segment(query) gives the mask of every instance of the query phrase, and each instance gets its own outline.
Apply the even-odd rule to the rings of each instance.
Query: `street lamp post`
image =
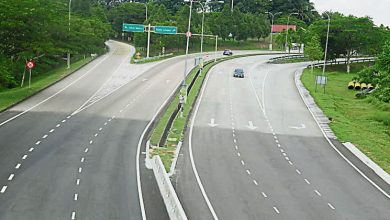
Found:
[[[68,21],[68,28],[69,38],[70,36],[70,30],[71,26],[70,28],[71,22],[71,4],[72,0],[69,0],[69,6]],[[70,51],[68,51],[67,56],[67,69],[70,69],[70,64],[71,66],[70,59]]]
[[[328,45],[329,36],[330,26],[330,17],[328,13],[327,12],[323,12],[327,15],[328,19],[327,35],[326,40],[325,52],[324,56],[323,71],[322,76],[326,75],[325,74],[326,64],[327,55]]]
[[[185,62],[184,75],[183,79],[182,88],[184,90],[185,96],[184,102],[186,103],[187,99],[186,82],[186,78],[188,65],[188,61],[189,45],[190,34],[189,34],[191,30],[191,24],[192,12],[193,0],[189,0],[190,4],[190,10],[189,14],[188,27],[186,37],[187,37],[186,46],[186,57]]]
[[[282,14],[282,12],[278,12],[274,14],[271,12],[267,12],[265,13],[271,15],[271,26],[270,39],[270,43],[269,48],[272,52],[273,48],[273,34],[272,34],[274,22],[274,17],[279,14]]]
[[[291,15],[298,15],[298,13],[292,13],[288,16],[287,29],[285,43],[285,48],[287,54],[288,40],[289,26],[289,22]],[[289,52],[290,54],[290,49]]]

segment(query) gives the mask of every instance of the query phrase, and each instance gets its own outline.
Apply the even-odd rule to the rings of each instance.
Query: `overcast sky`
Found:
[[[326,11],[337,11],[342,13],[346,15],[350,15],[350,14],[361,17],[366,16],[373,18],[375,24],[378,25],[383,24],[386,26],[390,26],[390,0],[310,0],[315,3],[315,7],[319,12]]]

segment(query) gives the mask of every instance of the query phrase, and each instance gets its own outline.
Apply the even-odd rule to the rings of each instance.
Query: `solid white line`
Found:
[[[42,142],[40,141],[38,141],[34,144],[38,145]]]
[[[32,152],[34,149],[32,146],[29,150],[29,152]]]
[[[42,138],[45,139],[49,136],[45,134]]]
[[[74,201],[77,201],[78,199],[78,194],[74,194]]]
[[[82,167],[79,167],[78,172],[81,173],[82,171]]]
[[[83,78],[93,70],[104,61],[108,58],[112,56],[112,54],[111,54],[100,61],[88,71],[84,74],[57,92],[45,99],[35,105],[20,113],[0,123],[0,127],[9,122],[23,115],[28,112],[44,103],[61,93],[68,88]]]
[[[22,160],[23,160],[27,159],[28,155],[24,155],[22,158]]]
[[[310,185],[310,182],[306,179],[304,179],[305,182]]]
[[[257,187],[258,183],[256,180],[253,180],[253,182]]]
[[[201,102],[208,82],[211,74],[212,73],[211,71],[214,67],[208,73],[202,88],[198,101],[197,101],[193,117],[193,121],[192,119],[191,122],[189,136],[189,149],[191,165],[199,187],[205,200],[210,211],[214,219],[214,220],[218,220],[217,214],[216,213],[210,201],[204,188],[201,180],[196,167],[193,154],[192,147],[192,139],[194,123],[196,119]]]
[[[80,185],[80,179],[77,179],[76,181],[76,185]]]
[[[8,181],[12,181],[15,175],[14,174],[10,174],[9,179],[8,177]]]
[[[49,132],[51,133],[55,131],[55,129],[51,129]]]
[[[5,193],[6,190],[8,186],[3,186],[1,190],[0,189],[0,193]]]
[[[246,170],[247,174],[250,175],[251,175],[251,172],[248,170]]]
[[[21,164],[19,162],[15,167],[15,169],[19,169],[21,166]]]
[[[260,98],[257,93],[255,87],[253,83],[252,77],[251,75],[253,74],[249,74],[249,78],[251,83],[251,87],[252,87],[257,100],[257,102],[264,115],[267,113],[265,113],[264,98],[264,90],[263,90],[263,94],[262,99],[263,97],[263,104],[260,100]],[[263,84],[263,89],[265,86],[265,82],[266,78],[265,76]],[[254,69],[256,68],[251,68]],[[252,72],[251,70],[250,73]],[[268,122],[268,119],[267,120]]]
[[[297,168],[296,171],[298,174],[302,174],[301,173]]]
[[[326,134],[321,127],[321,126],[311,109],[306,106],[305,100],[302,93],[298,90],[302,100],[305,105],[308,109],[315,121],[317,125],[320,129],[323,135],[333,149],[349,164],[362,176],[375,187],[388,198],[390,198],[390,195],[388,194],[380,187],[368,177],[357,167],[347,158],[340,152],[327,136]],[[298,70],[295,73],[295,81],[297,82],[298,78],[297,80],[296,74]],[[295,83],[296,85],[297,87],[297,83]]]
[[[319,196],[321,196],[321,194],[318,190],[314,190],[315,193]]]
[[[328,203],[328,206],[333,210],[335,210],[335,208],[332,204]]]
[[[280,214],[280,211],[275,207],[273,207],[273,208],[277,214]]]
[[[263,191],[262,194],[265,199],[266,198],[268,197]]]
[[[72,220],[75,220],[76,216],[76,212],[73,211],[71,217]]]

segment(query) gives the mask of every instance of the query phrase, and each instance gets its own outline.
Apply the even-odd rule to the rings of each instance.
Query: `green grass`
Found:
[[[347,85],[353,78],[357,76],[356,72],[365,64],[360,63],[352,66],[353,73],[347,74],[345,71],[345,65],[335,66],[328,68],[326,75],[329,77],[325,95],[321,89],[314,93],[314,77],[321,74],[320,69],[315,69],[314,73],[311,73],[311,70],[306,70],[302,76],[302,81],[305,86],[310,92],[319,106],[327,116],[332,118],[333,120],[330,126],[338,138],[344,142],[351,142],[386,171],[390,173],[390,104],[381,102],[372,97],[368,97],[364,99],[358,99],[354,97],[357,91],[347,90]]]
[[[67,70],[65,66],[48,72],[37,76],[33,76],[32,79],[31,88],[28,88],[28,75],[26,72],[26,79],[23,87],[21,88],[20,86],[12,89],[4,89],[0,91],[0,112],[11,106],[33,95],[52,84],[56,82],[75,71],[92,60],[91,58],[87,58],[76,62],[72,64],[70,69]]]

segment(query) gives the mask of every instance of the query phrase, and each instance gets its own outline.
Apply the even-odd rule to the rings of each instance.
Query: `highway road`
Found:
[[[63,80],[0,114],[0,220],[55,219],[91,219],[95,220],[120,219],[169,219],[151,171],[145,170],[142,154],[144,150],[139,144],[141,136],[147,125],[168,98],[181,82],[184,68],[184,56],[153,63],[136,65],[128,63],[135,49],[127,44],[111,41],[107,41],[110,51]],[[191,58],[189,67],[194,66]],[[247,50],[237,53],[249,53]]]
[[[189,219],[222,219],[226,220],[247,219],[360,219],[365,220],[370,219],[380,220],[390,219],[390,200],[357,172],[334,150],[324,137],[310,113],[304,104],[294,84],[294,72],[308,64],[293,64],[277,65],[265,63],[271,56],[257,56],[231,60],[220,64],[212,68],[200,97],[178,162],[177,173],[173,182]],[[232,78],[234,68],[243,68],[246,74],[244,79]]]

